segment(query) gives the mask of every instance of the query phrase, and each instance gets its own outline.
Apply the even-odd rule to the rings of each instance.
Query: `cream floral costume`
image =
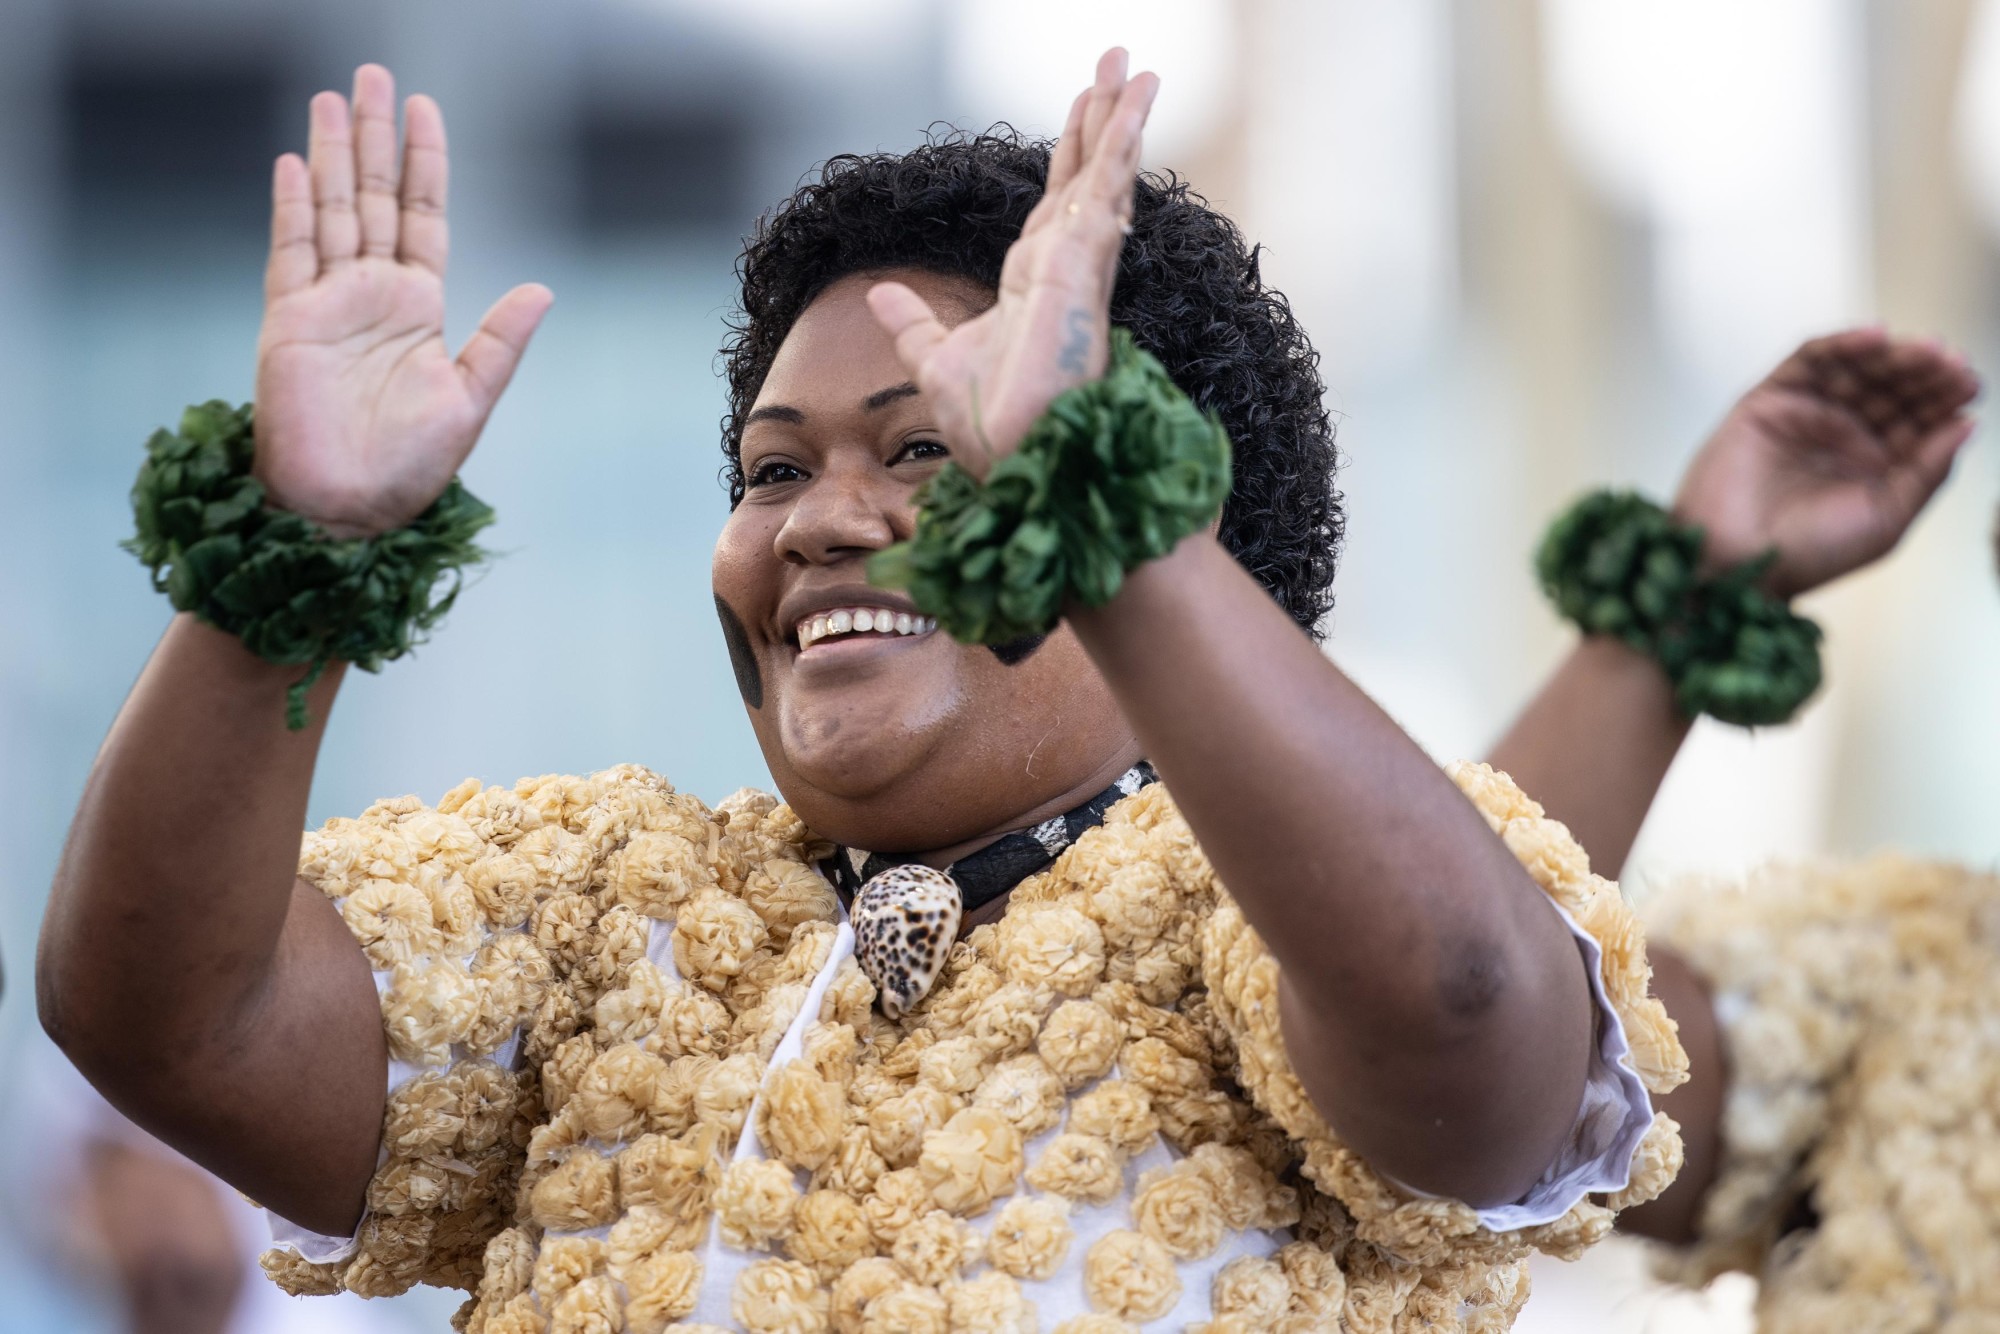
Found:
[[[1004,918],[967,934],[926,999],[895,1023],[880,1013],[837,898],[814,866],[832,851],[775,798],[743,790],[713,809],[629,765],[586,778],[547,776],[506,789],[467,781],[436,804],[394,799],[306,836],[300,873],[334,900],[377,971],[393,1065],[380,1164],[357,1239],[313,1239],[266,1254],[265,1269],[289,1291],[391,1294],[423,1281],[473,1291],[454,1325],[483,1334],[1015,1332],[1294,1331],[1506,1330],[1526,1297],[1528,1252],[1573,1256],[1609,1231],[1615,1211],[1658,1194],[1680,1164],[1676,1125],[1594,1087],[1566,1154],[1531,1205],[1483,1211],[1398,1188],[1335,1138],[1292,1073],[1278,1032],[1278,967],[1227,895],[1163,785],[1137,791],[1014,893]],[[1613,1079],[1661,1093],[1686,1077],[1673,1025],[1651,997],[1641,932],[1612,884],[1591,875],[1581,849],[1501,774],[1461,765],[1453,776],[1569,921],[1596,976],[1601,1052]]]
[[[1690,1282],[1736,1268],[1760,1277],[1759,1329],[1767,1334],[2000,1331],[2000,877],[1962,867],[1886,856],[1850,866],[1772,866],[1744,879],[1703,881],[1672,887],[1659,894],[1656,930],[1689,958],[1711,985],[1731,1071],[1719,1173],[1704,1202],[1699,1248],[1673,1266]]]

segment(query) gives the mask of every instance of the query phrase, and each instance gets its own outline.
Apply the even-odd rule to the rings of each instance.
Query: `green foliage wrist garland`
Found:
[[[1587,633],[1611,635],[1660,662],[1674,685],[1679,708],[1690,717],[1705,713],[1731,724],[1758,725],[1784,722],[1817,690],[1822,678],[1819,627],[1756,585],[1775,557],[1775,551],[1709,579],[1698,573],[1704,534],[1699,527],[1680,524],[1657,505],[1632,493],[1602,491],[1586,496],[1550,527],[1535,561],[1542,587],[1561,613]]]
[[[880,587],[906,589],[921,610],[962,642],[1000,644],[1047,632],[1071,598],[1088,606],[1102,605],[1116,593],[1129,569],[1159,556],[1215,519],[1230,491],[1230,444],[1222,426],[1175,387],[1157,360],[1136,346],[1127,330],[1113,329],[1107,375],[1059,395],[1014,452],[994,465],[984,483],[949,463],[920,492],[916,533],[911,541],[878,553],[868,564],[869,579]]]
[[[187,409],[178,432],[156,431],[131,493],[137,533],[122,544],[152,570],[153,583],[175,606],[241,638],[253,653],[275,663],[308,667],[287,695],[287,726],[297,731],[307,723],[305,692],[331,661],[346,661],[371,672],[411,651],[450,609],[461,585],[461,572],[486,557],[472,539],[494,520],[494,512],[455,480],[411,525],[370,538],[336,539],[298,514],[268,508],[263,485],[252,476],[252,409],[214,401]]]

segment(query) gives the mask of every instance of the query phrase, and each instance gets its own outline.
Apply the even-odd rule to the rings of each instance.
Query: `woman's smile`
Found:
[[[804,647],[792,649],[790,669],[810,679],[821,677],[828,671],[843,671],[867,664],[888,663],[928,646],[935,635],[934,622],[923,617],[922,627],[900,632],[892,628],[887,631],[857,631],[837,632],[828,628],[822,638],[809,640]]]
[[[817,645],[849,642],[858,638],[910,637],[929,633],[935,629],[935,619],[902,611],[892,611],[886,608],[841,608],[800,621],[794,632],[794,638],[802,652]]]
[[[935,629],[935,619],[918,613],[907,604],[889,605],[883,600],[854,598],[850,601],[800,611],[788,606],[785,619],[791,623],[789,638],[801,652],[818,645],[827,646],[860,638],[905,638],[927,634]],[[829,597],[791,598],[788,603],[828,603]]]

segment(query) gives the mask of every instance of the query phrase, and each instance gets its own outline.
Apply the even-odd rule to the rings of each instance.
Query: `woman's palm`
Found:
[[[1977,393],[1978,380],[1961,361],[1931,344],[1891,339],[1878,329],[1859,329],[1807,342],[1739,402],[1698,455],[1684,480],[1675,510],[1707,531],[1709,560],[1721,568],[1777,549],[1768,583],[1782,596],[1802,593],[1878,558],[1893,548],[1943,480],[1973,424],[1961,411]]]
[[[545,288],[527,284],[503,296],[455,359],[443,338],[446,158],[441,117],[427,98],[411,98],[402,171],[396,164],[393,85],[386,70],[367,65],[357,72],[352,120],[342,99],[330,92],[313,99],[310,166],[292,154],[278,160],[274,183],[273,239],[256,390],[257,472],[275,502],[341,533],[381,532],[408,522],[436,499],[467,456],[551,298]]]

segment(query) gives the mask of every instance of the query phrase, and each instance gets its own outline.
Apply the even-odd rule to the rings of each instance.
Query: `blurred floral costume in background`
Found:
[[[1173,1314],[1208,1332],[1507,1328],[1526,1297],[1529,1250],[1571,1258],[1609,1231],[1615,1211],[1658,1194],[1679,1167],[1675,1125],[1658,1115],[1620,1192],[1580,1202],[1550,1223],[1496,1230],[1508,1213],[1413,1195],[1372,1171],[1328,1130],[1292,1074],[1277,1031],[1276,964],[1230,902],[1162,785],[1132,794],[1015,894],[1006,918],[968,933],[929,996],[900,1022],[883,1018],[834,894],[812,865],[832,852],[772,797],[745,789],[712,810],[633,765],[585,778],[548,776],[503,789],[467,781],[430,809],[412,797],[385,801],[306,836],[300,874],[335,900],[376,970],[394,1065],[381,1164],[357,1242],[314,1237],[266,1254],[266,1270],[292,1292],[398,1293],[418,1281],[476,1289],[458,1325],[487,1334],[618,1329],[653,1334],[692,1314],[754,1330],[1035,1330],[1035,1296],[1098,1312],[1056,1326],[1076,1334],[1113,1334]],[[1582,851],[1500,774],[1462,765],[1452,775],[1546,892],[1601,946],[1601,986],[1630,1037],[1637,1072],[1654,1092],[1684,1079],[1684,1058],[1648,980],[1640,930],[1612,884],[1589,874]]]
[[[1730,1269],[1760,1278],[1759,1329],[1775,1334],[1822,1330],[1969,1330],[1989,1327],[2000,1310],[2000,987],[2000,882],[1987,871],[1885,855],[1851,865],[1772,866],[1740,879],[1691,881],[1663,889],[1649,915],[1653,936],[1685,955],[1711,986],[1730,1073],[1717,1174],[1702,1203],[1695,1249],[1670,1264],[1673,1277],[1697,1284]]]

